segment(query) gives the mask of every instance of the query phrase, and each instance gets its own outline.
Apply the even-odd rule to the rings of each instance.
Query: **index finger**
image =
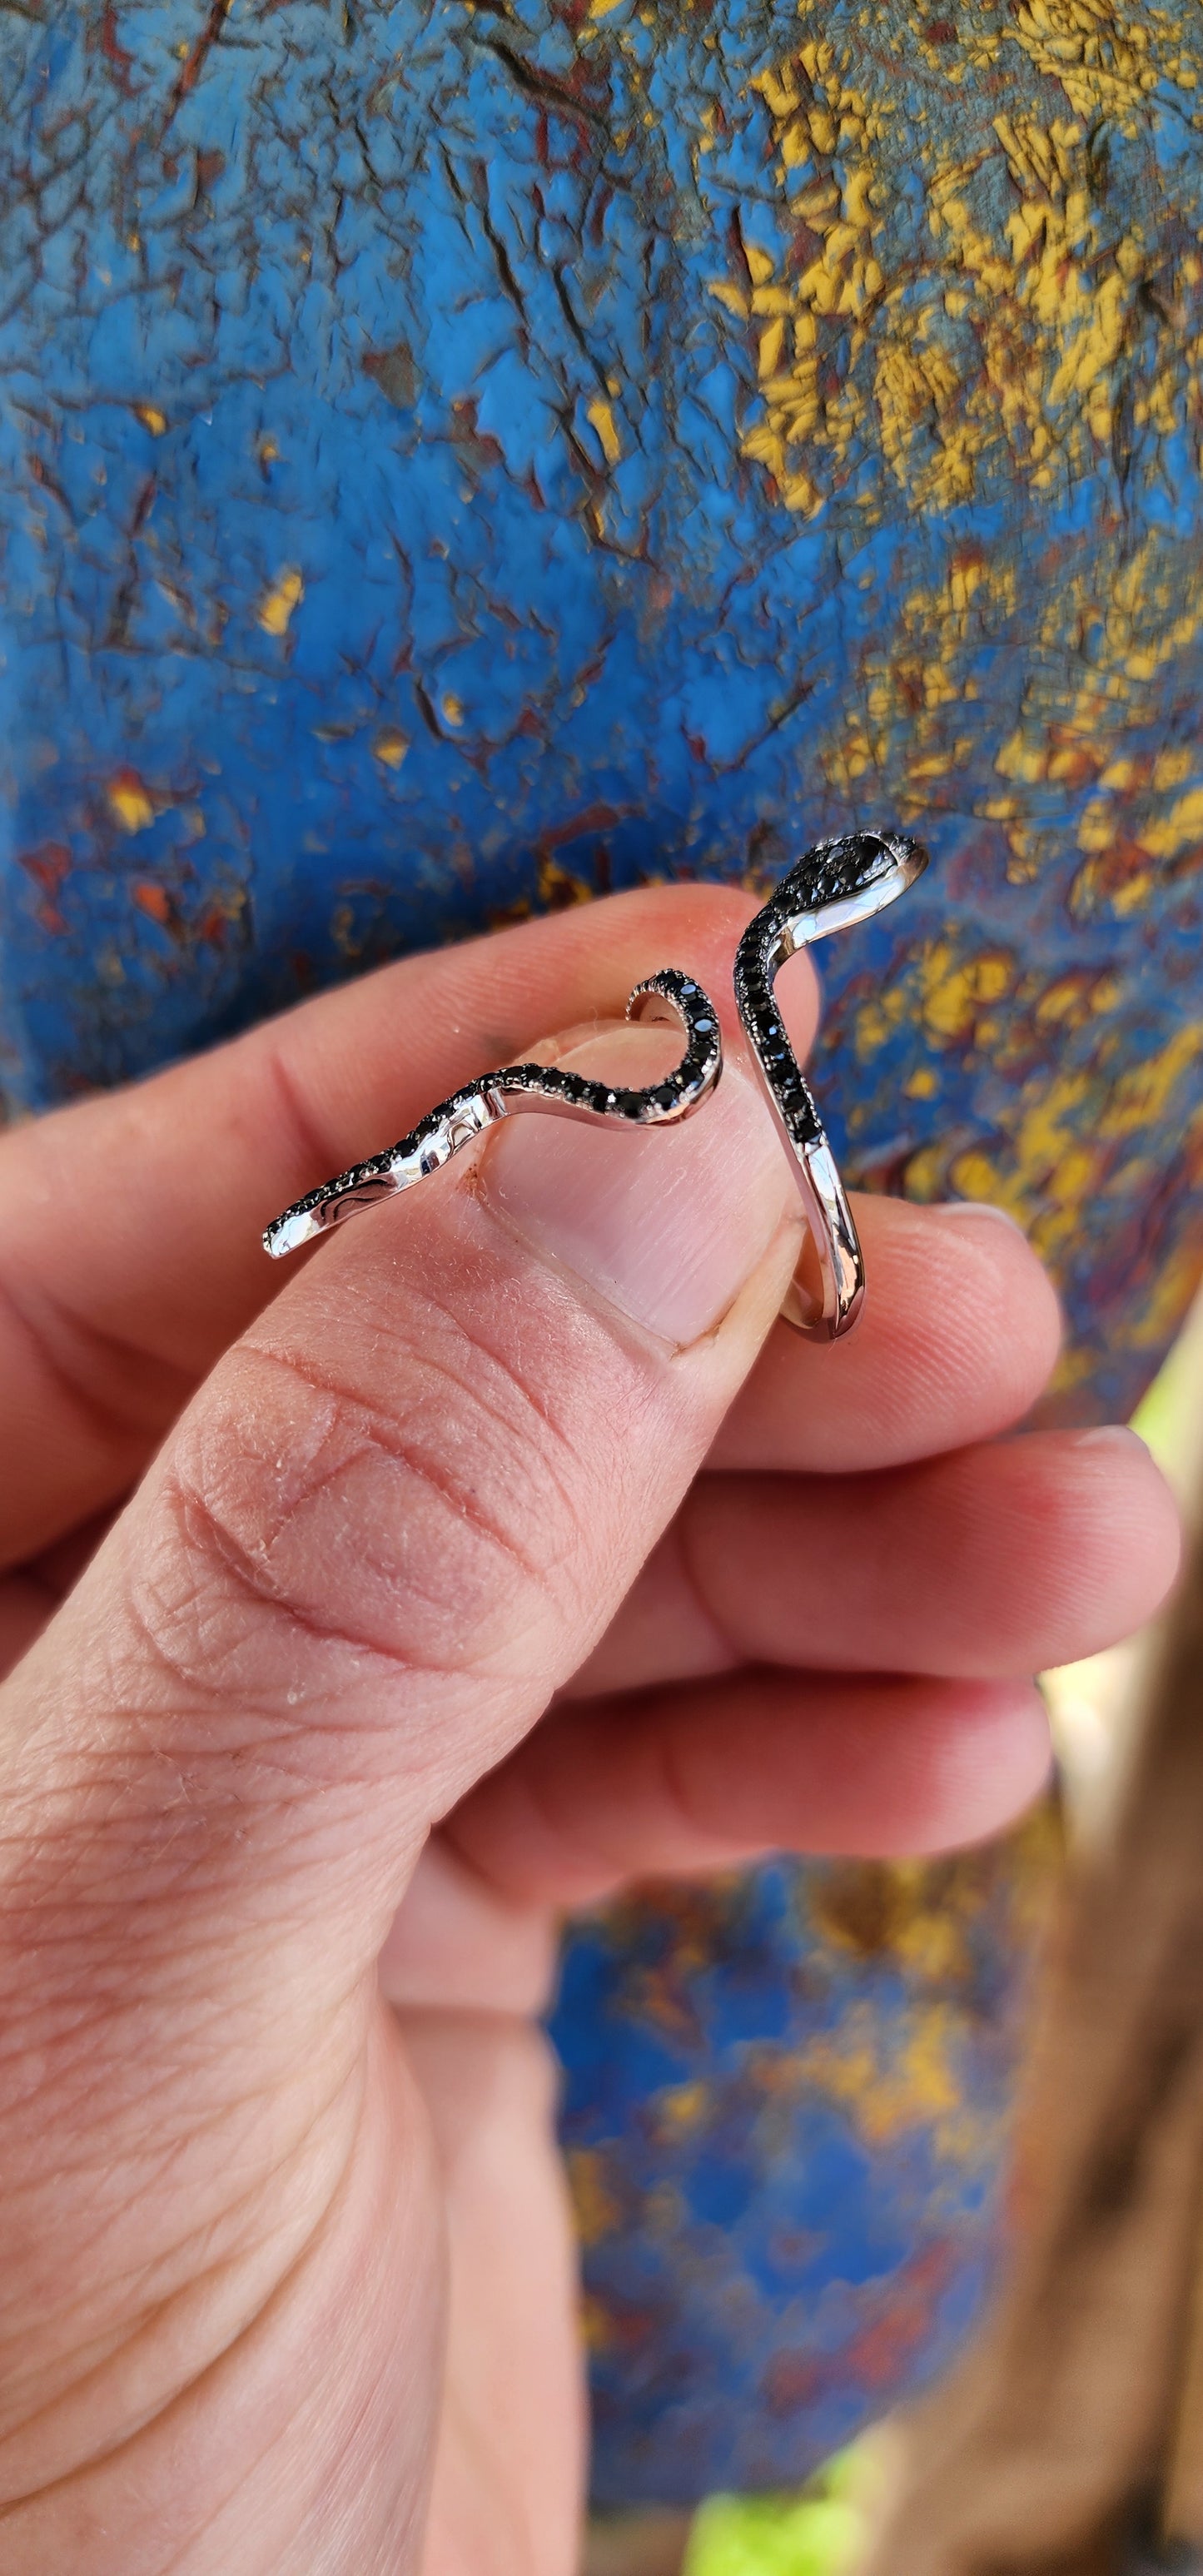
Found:
[[[11,1468],[0,1497],[0,1565],[20,1562],[128,1490],[198,1381],[279,1287],[258,1241],[263,1225],[284,1204],[350,1162],[386,1146],[453,1088],[571,1021],[620,1014],[631,985],[660,965],[681,965],[712,993],[733,1043],[739,1030],[731,1001],[731,957],[753,903],[730,889],[693,887],[647,889],[529,923],[444,951],[412,957],[308,1002],[213,1052],[127,1089],[56,1112],[0,1139],[0,1450]],[[799,1044],[810,1040],[816,1014],[814,977],[797,974],[791,998]]]
[[[778,1322],[720,1430],[710,1464],[719,1468],[847,1474],[904,1464],[993,1437],[1020,1420],[1042,1393],[1057,1358],[1062,1324],[1053,1284],[1017,1226],[997,1209],[973,1201],[926,1207],[883,1197],[856,1196],[853,1201],[871,1289],[856,1331],[825,1347]]]

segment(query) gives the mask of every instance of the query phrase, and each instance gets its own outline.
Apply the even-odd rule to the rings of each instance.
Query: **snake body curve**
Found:
[[[627,1005],[627,1020],[680,1023],[686,1038],[686,1050],[674,1070],[653,1085],[639,1090],[609,1085],[562,1068],[527,1062],[506,1066],[463,1086],[432,1109],[397,1144],[326,1181],[289,1206],[266,1228],[262,1244],[271,1258],[280,1259],[382,1200],[409,1188],[445,1164],[492,1125],[511,1115],[533,1111],[616,1126],[670,1126],[691,1115],[714,1090],[722,1070],[722,1049],[718,1015],[703,988],[680,970],[666,967],[635,986]]]

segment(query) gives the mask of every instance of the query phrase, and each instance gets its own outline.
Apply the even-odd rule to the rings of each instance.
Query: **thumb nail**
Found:
[[[616,1131],[530,1116],[501,1127],[484,1158],[481,1187],[486,1202],[536,1251],[560,1264],[643,1328],[673,1345],[687,1345],[714,1327],[764,1256],[791,1204],[790,1176],[766,1110],[742,1073],[727,1064],[719,1088],[690,1120],[671,1130]],[[620,1025],[575,1044],[557,1060],[573,1069],[633,1088],[656,1082],[679,1054],[679,1043],[664,1029]]]

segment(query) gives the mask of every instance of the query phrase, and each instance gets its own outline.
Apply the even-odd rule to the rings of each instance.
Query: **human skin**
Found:
[[[929,1851],[991,1832],[1038,1792],[1048,1753],[1033,1671],[1121,1636],[1165,1595],[1178,1559],[1172,1502],[1132,1434],[1012,1433],[1044,1385],[1058,1345],[1054,1296],[1016,1229],[989,1212],[861,1205],[871,1294],[855,1337],[824,1350],[773,1322],[800,1242],[795,1187],[731,1025],[730,960],[750,903],[718,889],[654,889],[397,965],[149,1083],[13,1132],[0,1145],[0,1515],[7,1678],[0,1696],[0,2576],[572,2576],[585,2450],[570,2238],[551,2131],[552,2077],[536,2017],[548,1987],[557,1910],[650,1872],[702,1872],[770,1849]],[[692,970],[724,1009],[730,1060],[715,1102],[672,1133],[612,1136],[530,1118],[278,1278],[258,1250],[260,1226],[302,1188],[393,1136],[457,1083],[560,1029],[574,1061],[646,1079],[662,1034],[592,1026],[660,963]],[[815,989],[801,960],[780,988],[800,1047],[814,1030]]]

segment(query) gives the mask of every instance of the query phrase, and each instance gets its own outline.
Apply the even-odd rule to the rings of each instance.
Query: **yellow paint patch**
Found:
[[[117,773],[107,786],[106,795],[110,811],[122,830],[132,835],[148,827],[155,819],[155,807],[143,783],[133,770],[124,770]]]
[[[607,464],[613,467],[620,459],[622,451],[612,405],[598,397],[587,405],[587,418],[598,436]]]
[[[1029,784],[1043,779],[1047,772],[1048,755],[1046,746],[1020,731],[1011,735],[998,751],[994,765],[998,774]]]
[[[972,320],[972,336],[954,340],[888,271],[890,182],[879,175],[880,151],[898,107],[884,79],[863,90],[847,77],[861,58],[824,37],[804,39],[787,59],[752,79],[768,110],[782,191],[795,170],[815,174],[788,198],[790,222],[803,221],[822,246],[803,272],[778,278],[767,250],[743,246],[753,284],[781,297],[772,318],[853,326],[815,355],[812,333],[788,347],[775,332],[761,341],[760,377],[766,415],[746,433],[743,451],[770,472],[786,507],[814,516],[851,456],[875,457],[905,490],[912,510],[941,513],[974,496],[981,468],[1001,456],[1003,471],[1044,492],[1073,472],[1090,472],[1112,430],[1115,397],[1147,264],[1140,228],[1119,238],[1100,198],[1089,138],[1100,116],[1116,116],[1131,133],[1133,115],[1161,78],[1196,84],[1176,22],[1158,12],[1153,33],[1115,0],[1029,0],[1004,36],[982,27],[976,11],[961,12],[961,55],[924,48],[931,70],[955,86],[969,60],[984,69],[1006,43],[1020,46],[1054,95],[1070,99],[1072,112],[1043,122],[1035,107],[999,114],[968,156],[954,161],[916,143],[944,285],[939,310],[954,325]],[[1169,351],[1140,394],[1147,418],[1167,437],[1179,423],[1181,374]],[[711,286],[731,308],[742,309],[742,286],[732,279]],[[802,21],[819,16],[821,0],[798,0]],[[868,492],[861,503],[872,522],[882,505]]]
[[[1184,783],[1199,765],[1199,754],[1197,750],[1181,748],[1158,754],[1153,763],[1151,783],[1155,790],[1171,789]]]
[[[564,867],[549,853],[544,852],[539,858],[537,876],[539,904],[548,909],[561,909],[591,900],[593,890],[583,879]]]
[[[663,2132],[676,2136],[685,2135],[695,2130],[703,2123],[712,2107],[711,2089],[700,2080],[664,2088],[655,2095],[654,2110],[657,2123]]]
[[[375,757],[391,770],[399,770],[410,747],[409,737],[396,727],[385,727],[373,739],[372,749]]]
[[[958,2016],[942,2003],[917,2008],[899,2033],[869,2007],[849,2009],[837,2037],[823,2037],[801,2051],[795,2064],[799,2084],[825,2095],[845,2108],[869,2145],[881,2146],[915,2128],[938,2126],[941,2152],[955,2155],[959,2145],[968,2150],[974,2121],[959,2091],[955,2071]]]
[[[440,701],[440,712],[445,723],[454,729],[462,726],[465,719],[465,706],[463,701],[456,693],[448,692],[443,695]]]
[[[1083,1025],[1092,1015],[1094,1005],[1091,979],[1083,973],[1071,973],[1060,978],[1048,987],[1036,1004],[1035,1017],[1038,1025],[1076,1027]]]
[[[1116,1073],[1108,1061],[1088,1071],[1042,1072],[1021,1094],[1018,1117],[1006,1148],[997,1157],[982,1147],[968,1148],[952,1162],[948,1176],[954,1189],[966,1198],[995,1201],[1020,1218],[1040,1255],[1056,1265],[1082,1236],[1091,1203],[1101,1191],[1117,1185],[1117,1149],[1157,1131],[1171,1113],[1178,1088],[1203,1053],[1203,1027],[1182,1029],[1157,1053]],[[908,1171],[908,1191],[916,1185],[914,1167]]]
[[[1166,1119],[1181,1077],[1203,1056],[1203,1025],[1196,1024],[1180,1029],[1161,1051],[1127,1068],[1114,1083],[1100,1119],[1100,1133],[1107,1138],[1127,1137],[1158,1127]]]
[[[139,403],[134,406],[136,416],[147,430],[155,437],[163,436],[169,426],[167,416],[158,406],[148,403]]]
[[[1085,808],[1079,820],[1077,837],[1078,847],[1087,852],[1099,852],[1111,846],[1115,830],[1113,810],[1106,800],[1091,800]]]
[[[952,970],[925,994],[924,1016],[927,1026],[936,1034],[957,1038],[968,1034],[980,1005],[1000,1000],[1009,989],[1012,970],[1008,956],[986,954]]]
[[[289,568],[283,572],[262,598],[257,614],[257,621],[262,630],[273,637],[282,638],[287,632],[293,613],[304,597],[303,577],[297,568]]]
[[[1167,858],[1175,856],[1180,850],[1203,839],[1203,788],[1195,788],[1176,802],[1162,820],[1148,822],[1142,825],[1139,836],[1141,846],[1153,856]]]
[[[955,1159],[950,1176],[958,1193],[969,1202],[993,1202],[999,1198],[998,1179],[994,1165],[984,1153],[970,1149]]]

